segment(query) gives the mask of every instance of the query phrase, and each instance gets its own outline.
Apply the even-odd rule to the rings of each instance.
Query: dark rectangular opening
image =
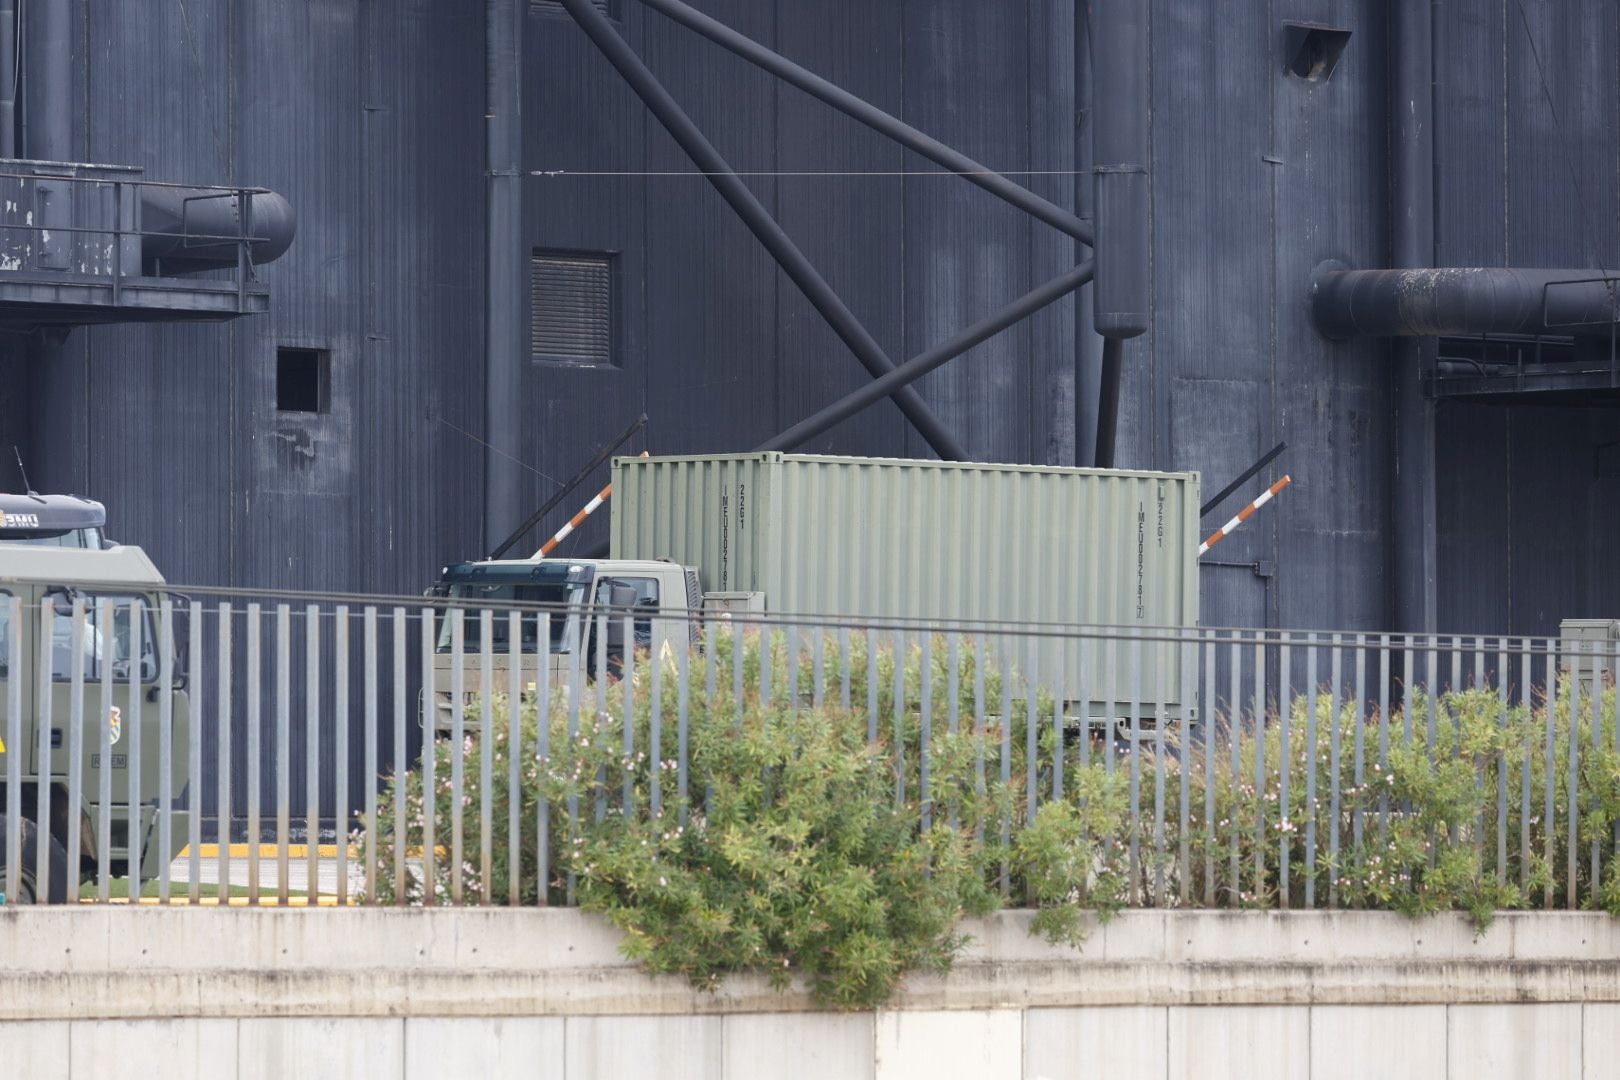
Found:
[[[617,294],[614,256],[610,253],[536,250],[531,257],[531,356],[535,361],[591,366],[606,366],[614,364]]]
[[[325,413],[329,411],[330,395],[330,358],[327,350],[285,347],[277,349],[276,388],[276,407],[279,412],[306,413]]]

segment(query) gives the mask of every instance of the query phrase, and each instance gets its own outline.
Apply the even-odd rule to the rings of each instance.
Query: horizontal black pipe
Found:
[[[923,376],[1077,289],[1093,277],[1094,262],[1087,262],[1043,285],[932,349],[912,359],[868,385],[819,411],[758,447],[759,451],[790,450],[823,433],[901,387]]]
[[[1329,271],[1320,275],[1314,285],[1313,312],[1319,331],[1328,338],[1568,333],[1577,328],[1620,322],[1620,305],[1617,301],[1620,278],[1587,270],[1488,268]]]
[[[595,457],[572,477],[502,543],[486,556],[486,561],[498,560],[547,514],[589,477],[592,472],[601,465],[626,442],[646,425],[648,418],[644,412],[626,428],[619,436],[604,446]]]
[[[1096,468],[1113,468],[1115,464],[1118,420],[1122,377],[1122,359],[1123,341],[1119,338],[1105,338],[1102,354],[1102,367],[1098,403],[1097,439],[1094,463]]]
[[[562,0],[564,7],[613,66],[768,251],[869,373],[877,378],[895,369],[892,361],[669,93],[591,0]],[[896,404],[942,460],[962,460],[965,456],[959,445],[912,387],[901,385],[893,394]]]
[[[1202,505],[1200,509],[1200,517],[1205,516],[1224,502],[1245,484],[1265,468],[1288,448],[1286,442],[1281,442],[1239,476],[1220,492]]]
[[[1069,212],[880,109],[679,0],[639,0],[646,5],[889,138],[1050,225],[1088,244],[1094,239],[1091,226]]]
[[[296,232],[296,216],[286,198],[273,192],[248,193],[246,200],[247,218],[243,218],[242,194],[212,189],[161,186],[140,187],[142,260],[148,272],[155,272],[159,259],[165,273],[181,273],[236,267],[240,242],[232,238],[253,236],[248,248],[251,261],[257,265],[273,261],[288,250]]]

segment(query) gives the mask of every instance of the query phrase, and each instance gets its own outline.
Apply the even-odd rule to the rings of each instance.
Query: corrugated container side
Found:
[[[1199,615],[1196,570],[1198,482],[1195,474],[1166,474],[772,454],[616,460],[612,552],[622,558],[668,557],[700,569],[706,591],[763,590],[768,610],[777,613],[1133,627],[1194,626]],[[1037,657],[1043,683],[1060,673],[1069,688],[1078,682],[1079,646],[1053,643]],[[1141,682],[1149,686],[1159,665],[1172,687],[1182,667],[1173,645],[1143,649]],[[1122,692],[1132,684],[1127,650],[1119,650],[1113,673]],[[1095,648],[1086,683],[1098,688],[1106,660]]]

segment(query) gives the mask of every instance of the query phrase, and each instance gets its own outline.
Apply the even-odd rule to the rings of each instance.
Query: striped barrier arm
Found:
[[[613,486],[610,482],[552,537],[538,550],[536,558],[546,558],[596,510],[611,497]],[[644,451],[638,456],[649,457],[648,451]]]
[[[1203,556],[1214,546],[1237,529],[1278,494],[1291,484],[1291,476],[1285,475],[1207,539],[1200,547],[1198,555]]]

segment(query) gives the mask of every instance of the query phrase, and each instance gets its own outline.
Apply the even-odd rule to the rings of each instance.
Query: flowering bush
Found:
[[[975,717],[975,701],[1003,702],[1003,672],[968,648],[869,649],[861,634],[849,641],[847,710],[839,643],[795,642],[782,633],[719,631],[692,661],[686,687],[674,657],[639,658],[628,681],[523,702],[514,719],[503,696],[491,699],[489,784],[483,784],[480,741],[436,742],[431,800],[420,769],[395,778],[380,800],[378,902],[421,902],[425,893],[498,903],[570,903],[604,914],[625,933],[625,951],[656,972],[678,973],[707,988],[732,971],[764,972],[779,986],[799,976],[822,1004],[853,1008],[882,1004],[908,970],[947,967],[961,944],[959,919],[1014,904],[1035,908],[1034,931],[1078,946],[1089,912],[1105,917],[1128,903],[1269,907],[1332,903],[1419,915],[1462,909],[1482,927],[1496,910],[1580,898],[1620,915],[1620,876],[1611,835],[1620,819],[1620,754],[1615,748],[1613,690],[1572,717],[1569,699],[1510,709],[1488,690],[1414,699],[1412,716],[1362,717],[1357,703],[1295,699],[1285,728],[1275,713],[1260,727],[1219,716],[1192,740],[1168,730],[1133,753],[1125,745],[1109,758],[1072,717],[1060,735],[1049,695],[1036,695],[1034,738],[1026,725],[1031,706],[1011,674],[1008,717]],[[1569,849],[1570,738],[1576,737],[1577,879],[1553,872]],[[490,801],[490,892],[484,896],[482,809]],[[394,895],[396,839],[406,856],[404,896]],[[432,874],[423,858],[427,804],[432,804]],[[458,862],[451,821],[459,809],[465,828]],[[927,724],[920,709],[925,666],[929,673]],[[520,828],[515,843],[507,824],[514,799]]]

